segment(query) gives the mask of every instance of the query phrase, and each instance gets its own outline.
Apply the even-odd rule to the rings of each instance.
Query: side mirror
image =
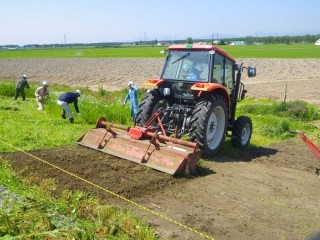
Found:
[[[256,67],[252,66],[251,66],[247,68],[248,72],[248,77],[255,77],[256,75]]]

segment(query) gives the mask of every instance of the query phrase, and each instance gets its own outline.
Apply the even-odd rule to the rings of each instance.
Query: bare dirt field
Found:
[[[74,87],[85,86],[96,91],[100,86],[108,90],[115,90],[126,88],[128,81],[133,80],[138,87],[143,87],[143,83],[150,78],[156,78],[160,76],[164,60],[160,58],[146,58],[98,59],[86,59],[82,58],[62,59],[59,58],[55,59],[0,59],[0,79],[4,79],[15,80],[25,73],[29,75],[29,81],[40,82],[46,80],[52,83],[62,83]],[[286,86],[287,84],[287,100],[302,100],[320,104],[320,73],[319,69],[320,63],[320,59],[236,59],[239,63],[243,62],[245,66],[253,65],[257,67],[257,77],[249,79],[243,76],[243,81],[248,91],[247,97],[277,99],[284,100]]]
[[[95,195],[114,205],[124,208],[132,209],[133,213],[141,217],[155,227],[161,238],[172,238],[184,240],[205,239],[204,234],[214,239],[308,239],[312,236],[320,237],[320,190],[320,180],[317,174],[320,164],[305,145],[297,138],[293,140],[264,147],[252,147],[237,154],[220,154],[201,166],[199,173],[195,176],[174,177],[94,150],[79,146],[37,150],[30,153],[98,185],[168,217],[192,229],[191,230],[145,211],[94,187],[21,152],[1,155],[11,161],[13,166],[21,175],[28,176],[32,175],[38,178],[55,178],[58,184],[57,194],[64,189],[79,190]],[[23,73],[30,75],[30,81],[40,82],[44,80],[75,86],[87,86],[95,90],[99,85],[109,90],[124,88],[129,80],[133,80],[141,88],[146,79],[159,76],[163,63],[162,59],[0,59],[0,78],[14,80]],[[257,66],[258,76],[252,79],[243,78],[248,90],[248,97],[259,98],[283,99],[286,85],[288,89],[287,100],[302,100],[320,104],[320,86],[319,59],[241,59],[245,64]]]

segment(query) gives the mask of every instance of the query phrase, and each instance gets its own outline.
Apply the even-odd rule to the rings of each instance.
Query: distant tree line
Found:
[[[229,44],[232,42],[239,41],[243,41],[247,44],[249,45],[254,44],[282,44],[305,43],[315,43],[319,38],[320,40],[320,34],[316,35],[312,35],[296,36],[275,36],[257,37],[249,36],[245,37],[233,38],[228,38],[214,39],[215,42],[217,42],[222,45]],[[170,40],[165,42],[178,44],[181,43],[204,42],[208,43],[212,43],[213,39],[193,39],[190,37],[186,38],[188,39],[170,41]],[[164,42],[162,41],[152,40],[154,41],[144,41],[136,42],[135,46],[136,45],[155,45],[159,42]]]
[[[244,38],[226,39],[224,40],[227,41],[245,41],[247,45],[248,44],[260,43],[267,44],[281,44],[300,43],[315,43],[320,37],[320,35],[306,35],[304,36],[274,36],[258,37],[248,36]]]
[[[202,42],[211,43],[213,39],[193,39],[189,37],[189,38],[181,40],[155,40],[147,41],[125,42],[113,42],[91,43],[83,43],[61,44],[34,44],[24,45],[23,48],[61,48],[66,47],[70,48],[77,47],[89,47],[87,46],[103,48],[108,47],[120,47],[132,45],[139,46],[147,45],[150,46],[155,46],[159,44],[157,43],[164,42],[170,44],[189,43],[190,41],[197,42]],[[247,45],[256,44],[283,44],[306,43],[314,43],[320,38],[320,34],[316,35],[292,36],[273,36],[257,37],[251,36],[235,38],[222,38],[214,41],[219,43],[217,44],[224,45],[229,44],[236,41],[244,41]],[[13,45],[3,45],[1,46],[2,49],[11,48],[21,48],[21,46]]]

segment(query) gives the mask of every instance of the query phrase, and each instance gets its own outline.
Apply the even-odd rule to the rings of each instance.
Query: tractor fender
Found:
[[[215,94],[221,95],[225,100],[228,107],[229,118],[231,113],[231,109],[230,98],[227,89],[223,85],[215,83],[195,83],[191,88],[191,90],[198,91],[198,93],[197,95],[199,98],[204,96],[210,94],[210,95]]]
[[[144,84],[145,87],[148,88],[157,88],[164,84],[165,82],[164,80],[158,79],[148,79]]]

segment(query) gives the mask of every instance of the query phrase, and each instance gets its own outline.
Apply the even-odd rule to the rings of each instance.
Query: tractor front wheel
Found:
[[[231,140],[233,147],[238,148],[244,148],[248,146],[250,142],[252,131],[252,122],[250,118],[246,116],[241,116],[237,118],[237,119],[234,123],[232,134],[233,135]]]
[[[209,157],[215,155],[221,148],[226,136],[227,116],[227,105],[225,101],[222,96],[218,95],[212,95],[203,100],[196,104],[195,109],[194,107],[192,118],[190,122],[190,129],[189,133],[191,140],[199,144],[204,156]]]
[[[152,90],[148,92],[147,92],[145,96],[142,100],[138,108],[138,111],[136,117],[136,122],[138,126],[144,126],[144,125],[152,116],[155,112],[161,108],[161,107],[166,108],[167,102],[162,98],[161,97],[160,93],[156,90]],[[156,125],[157,124],[156,120],[152,125]]]

